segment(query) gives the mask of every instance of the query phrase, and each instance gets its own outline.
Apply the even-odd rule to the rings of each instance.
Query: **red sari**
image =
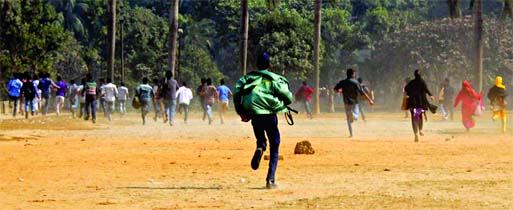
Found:
[[[481,95],[476,93],[474,89],[471,87],[471,83],[466,80],[465,79],[462,83],[462,88],[459,92],[456,98],[454,103],[454,107],[458,107],[457,106],[461,100],[462,104],[462,121],[465,128],[469,129],[474,127],[475,123],[473,119],[473,115],[478,102],[481,98]]]

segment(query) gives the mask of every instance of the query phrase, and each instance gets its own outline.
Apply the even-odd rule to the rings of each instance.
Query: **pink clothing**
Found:
[[[474,89],[473,90],[469,81],[465,80],[462,83],[462,88],[459,92],[456,98],[454,103],[454,107],[458,107],[457,106],[461,100],[462,104],[462,120],[463,124],[467,129],[472,128],[475,126],[474,119],[473,121],[473,116],[477,103],[481,98],[482,97],[481,95],[476,93]]]
[[[307,101],[311,101],[311,94],[315,93],[314,92],[313,88],[306,85],[302,85],[298,90],[295,95],[296,98],[299,99],[305,100]]]

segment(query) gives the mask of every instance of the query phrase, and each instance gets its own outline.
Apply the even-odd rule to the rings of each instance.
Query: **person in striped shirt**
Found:
[[[92,116],[92,122],[96,124],[96,114],[97,100],[97,96],[98,90],[96,82],[93,79],[91,74],[87,74],[86,79],[87,77],[87,81],[81,94],[85,95],[86,101],[86,114],[84,118],[86,121],[89,120],[90,114],[91,112]]]

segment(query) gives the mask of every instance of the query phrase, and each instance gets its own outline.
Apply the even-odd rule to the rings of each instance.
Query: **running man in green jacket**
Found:
[[[293,95],[290,91],[288,82],[286,78],[269,71],[270,63],[270,57],[266,52],[257,57],[257,71],[253,71],[240,78],[235,87],[233,97],[236,111],[244,122],[252,121],[253,130],[257,141],[256,144],[257,148],[252,159],[251,164],[252,169],[258,170],[261,158],[266,149],[267,143],[266,134],[269,139],[270,149],[270,156],[269,167],[266,182],[266,188],[270,189],[278,187],[275,181],[275,176],[278,160],[280,137],[278,126],[278,122],[277,113],[283,113],[287,111],[287,105],[291,104],[293,100]]]

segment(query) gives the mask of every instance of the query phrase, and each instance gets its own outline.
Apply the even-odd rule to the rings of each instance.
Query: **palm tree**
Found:
[[[169,21],[169,28],[170,32],[169,39],[169,59],[168,63],[169,67],[169,69],[175,76],[176,57],[177,43],[178,29],[179,1],[177,0],[171,0],[170,14]]]
[[[89,8],[89,4],[82,2],[77,2],[77,0],[48,0],[47,3],[53,6],[56,10],[58,12],[63,16],[64,22],[64,28],[69,31],[73,32],[78,39],[82,39],[86,37],[86,32],[83,19],[82,20],[81,15],[86,13]]]
[[[109,0],[109,15],[108,36],[109,41],[108,52],[108,68],[109,74],[111,79],[114,79],[114,71],[115,51],[116,30],[116,0]]]
[[[315,0],[314,5],[315,12],[314,17],[315,30],[314,31],[314,72],[315,76],[314,93],[314,110],[315,114],[319,114],[320,112],[320,100],[319,93],[320,79],[319,56],[320,41],[321,29],[321,15],[322,1],[320,0]]]

